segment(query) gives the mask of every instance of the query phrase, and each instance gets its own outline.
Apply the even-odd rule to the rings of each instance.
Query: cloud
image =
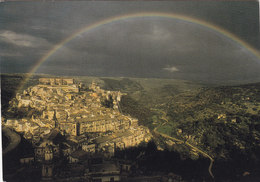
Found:
[[[36,37],[30,35],[24,34],[20,34],[12,31],[6,30],[2,30],[4,31],[0,31],[0,41],[1,41],[18,46],[23,47],[29,47],[27,48],[34,47],[49,46],[49,43],[45,39]]]
[[[20,53],[8,51],[4,52],[0,52],[0,57],[19,57],[23,55]]]
[[[176,72],[180,70],[174,66],[170,67],[168,66],[162,69],[170,72]]]
[[[158,41],[163,41],[168,40],[173,38],[172,33],[166,28],[162,28],[164,27],[154,24],[153,24],[149,33],[145,35],[142,36],[146,36],[149,40]]]

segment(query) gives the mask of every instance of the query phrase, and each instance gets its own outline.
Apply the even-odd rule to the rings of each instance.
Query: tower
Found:
[[[50,181],[52,180],[53,172],[54,165],[53,164],[53,150],[52,146],[48,145],[46,145],[45,150],[44,156],[44,160],[42,166],[42,180],[45,181]]]
[[[76,124],[76,136],[80,136],[81,132],[80,131],[80,123],[78,121]]]

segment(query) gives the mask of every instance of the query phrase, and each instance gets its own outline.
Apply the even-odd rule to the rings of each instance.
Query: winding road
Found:
[[[208,170],[211,177],[214,178],[214,176],[212,172],[212,168],[214,161],[214,159],[206,153],[203,151],[192,145],[186,141],[181,140],[170,136],[163,133],[157,131],[158,128],[166,124],[167,122],[168,124],[168,119],[166,118],[166,114],[165,112],[160,110],[161,113],[163,113],[161,117],[161,119],[165,121],[164,123],[158,126],[153,130],[156,134],[160,135],[165,138],[175,141],[179,142],[179,144],[184,144],[190,147],[195,151],[196,151],[201,154],[205,157],[209,158],[210,160],[210,164]]]
[[[9,142],[8,146],[4,149],[3,150],[3,155],[4,155],[10,151],[17,147],[21,140],[21,138],[17,133],[13,131],[9,128],[2,126],[2,130],[3,134],[4,134],[8,137],[9,141]]]

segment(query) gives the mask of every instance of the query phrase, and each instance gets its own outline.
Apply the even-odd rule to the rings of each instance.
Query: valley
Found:
[[[146,162],[151,157],[157,158],[163,161],[167,159],[161,156],[161,153],[169,152],[173,155],[169,161],[174,161],[174,163],[165,165],[184,178],[188,180],[195,179],[214,179],[219,180],[228,179],[232,180],[247,179],[253,180],[259,178],[259,162],[260,158],[259,154],[260,148],[259,142],[260,138],[260,84],[256,83],[241,85],[226,86],[224,85],[203,85],[199,83],[170,79],[123,78],[101,77],[73,77],[75,81],[86,85],[90,84],[94,81],[102,89],[112,93],[115,92],[125,93],[121,98],[118,108],[122,114],[138,119],[138,125],[148,127],[152,135],[152,139],[156,146],[156,150],[147,156],[147,151],[141,160],[138,156],[147,149],[137,146],[142,148],[136,149],[126,149],[124,156],[128,156],[128,150],[137,153],[134,160],[143,165],[146,172],[155,170],[159,170],[154,166],[148,167]],[[18,117],[8,112],[8,103],[16,92],[14,87],[23,80],[24,76],[2,75],[2,117]],[[204,170],[199,178],[189,170],[187,164],[191,167],[201,165]],[[41,75],[36,75],[30,78],[28,83],[24,85],[25,89],[30,86],[36,85]],[[164,166],[161,171],[168,171]],[[165,155],[166,158],[170,154]]]

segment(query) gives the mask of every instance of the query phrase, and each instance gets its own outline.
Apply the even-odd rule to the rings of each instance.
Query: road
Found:
[[[195,151],[196,151],[201,154],[205,157],[209,158],[210,160],[210,164],[208,170],[211,177],[214,178],[214,176],[212,172],[212,168],[214,161],[214,159],[209,155],[205,152],[192,145],[186,141],[181,140],[170,136],[163,133],[157,131],[158,128],[166,124],[167,122],[168,124],[168,119],[166,117],[166,113],[163,111],[159,111],[162,113],[163,113],[161,117],[161,119],[165,121],[164,123],[156,127],[154,130],[155,133],[162,136],[163,137],[171,140],[176,141],[180,144],[184,144],[190,147]]]
[[[16,133],[10,129],[6,127],[2,126],[2,132],[7,136],[9,140],[9,144],[8,145],[3,151],[3,155],[4,155],[10,151],[17,147],[21,140],[21,137]]]

